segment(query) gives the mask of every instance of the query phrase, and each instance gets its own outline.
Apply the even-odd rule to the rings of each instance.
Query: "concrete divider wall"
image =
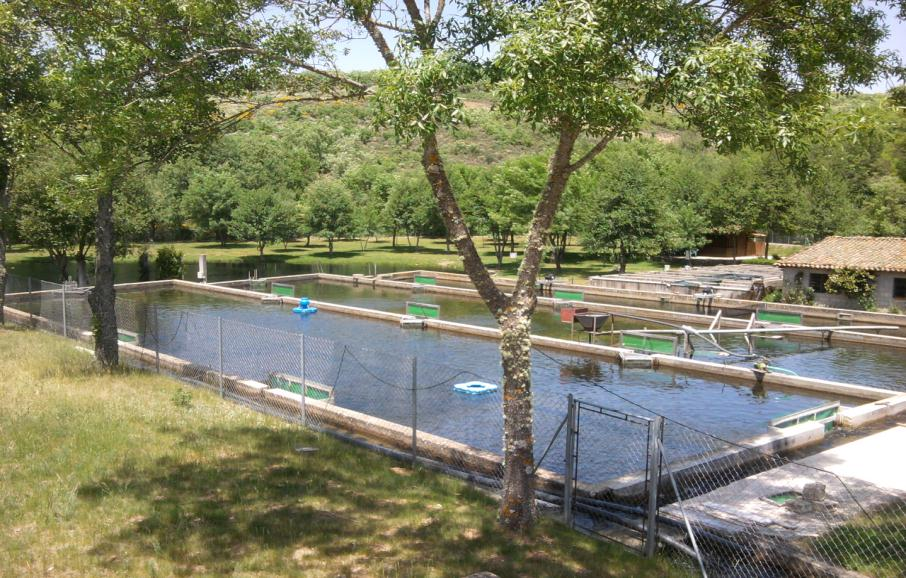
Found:
[[[754,311],[761,309],[776,311],[799,313],[806,317],[815,319],[836,320],[839,313],[852,314],[855,323],[895,325],[906,329],[906,315],[793,304],[777,303],[734,298],[716,297],[712,301],[712,308],[748,309]],[[642,300],[695,306],[697,301],[694,296],[637,289],[616,289],[596,287],[591,285],[569,284],[554,282],[553,289],[580,290],[590,295],[637,300]],[[395,279],[411,277],[416,274],[433,275],[440,279],[458,282],[469,282],[468,275],[417,270],[390,274]],[[495,282],[502,288],[514,286],[514,281],[495,277]]]
[[[712,315],[630,306],[583,301],[574,303],[579,304],[593,312],[610,312],[618,315],[641,316],[654,320],[670,321],[695,325],[708,326],[713,319]],[[827,335],[823,332],[802,332],[786,335],[793,341],[825,341],[843,344],[873,345],[901,349],[906,349],[906,337],[900,337],[877,334],[862,333],[843,330]],[[448,295],[473,299],[480,299],[476,290],[468,288],[450,287],[434,285],[423,285],[394,279],[378,278],[372,280],[371,285],[395,288],[412,291],[415,287],[421,292],[440,295]],[[721,327],[741,329],[748,326],[748,320],[722,316],[720,323]],[[339,275],[322,275],[318,278],[325,281],[350,284],[355,282],[352,277]],[[552,309],[561,300],[539,296],[538,305]],[[756,322],[756,327],[770,327],[776,324],[764,322]],[[456,274],[437,274],[437,278],[448,277],[457,275]],[[391,275],[400,276],[411,274],[407,272]],[[567,287],[574,289],[581,287],[572,285]],[[502,286],[514,283],[497,283]]]

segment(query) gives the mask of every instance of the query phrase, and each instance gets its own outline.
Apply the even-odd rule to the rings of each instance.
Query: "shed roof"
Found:
[[[858,236],[852,237],[830,236],[798,253],[781,260],[777,266],[824,269],[859,268],[871,271],[906,272],[906,238],[896,237],[876,237]]]

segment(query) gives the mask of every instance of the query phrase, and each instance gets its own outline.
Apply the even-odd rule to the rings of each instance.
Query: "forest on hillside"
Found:
[[[548,238],[548,259],[556,262],[576,242],[589,252],[618,263],[664,254],[677,254],[703,246],[709,233],[764,232],[809,241],[831,234],[906,236],[906,114],[888,94],[838,97],[826,115],[826,129],[821,139],[813,139],[795,162],[767,151],[720,155],[671,113],[648,115],[638,139],[613,144],[570,182]],[[371,105],[367,100],[317,104],[279,103],[256,112],[210,144],[174,161],[136,171],[118,196],[117,223],[121,253],[140,243],[182,240],[255,241],[262,255],[268,245],[316,235],[332,244],[335,239],[360,239],[362,251],[379,235],[417,248],[422,237],[444,237],[445,229],[419,163],[419,152],[373,125]],[[462,94],[467,118],[455,131],[441,134],[450,152],[447,163],[472,233],[489,236],[499,258],[516,247],[516,237],[524,233],[546,176],[546,155],[552,140],[496,114],[490,94],[476,88]],[[95,205],[90,187],[71,160],[50,145],[35,148],[25,160],[12,189],[13,239],[45,252],[64,267],[68,259],[83,263],[92,250]]]

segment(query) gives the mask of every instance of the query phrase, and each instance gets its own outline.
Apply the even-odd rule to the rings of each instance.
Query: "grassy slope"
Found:
[[[672,572],[667,566],[647,562],[615,547],[585,538],[545,519],[534,537],[512,541],[495,528],[493,500],[460,482],[422,470],[412,472],[387,459],[322,436],[303,434],[296,428],[160,376],[138,373],[100,374],[93,369],[91,358],[60,338],[38,333],[0,329],[0,373],[3,377],[4,400],[0,412],[0,575],[211,575],[229,573],[246,576],[284,575],[325,576],[460,576],[486,569],[504,576],[664,576]],[[299,445],[316,446],[319,452],[300,456],[292,450]]]

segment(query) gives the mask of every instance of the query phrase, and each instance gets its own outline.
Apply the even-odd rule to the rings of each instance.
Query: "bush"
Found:
[[[772,302],[780,302],[789,304],[808,305],[813,305],[815,302],[815,291],[810,287],[803,287],[802,283],[803,279],[803,275],[800,271],[795,277],[793,285],[785,287],[780,295],[775,292],[769,294]],[[765,301],[769,300],[766,296]]]
[[[842,294],[857,301],[864,310],[870,311],[875,309],[874,292],[874,284],[875,276],[866,270],[854,268],[835,269],[829,276],[825,284],[825,290],[831,294]]]
[[[181,279],[183,274],[183,253],[170,246],[160,247],[157,253],[156,262],[159,279]]]

